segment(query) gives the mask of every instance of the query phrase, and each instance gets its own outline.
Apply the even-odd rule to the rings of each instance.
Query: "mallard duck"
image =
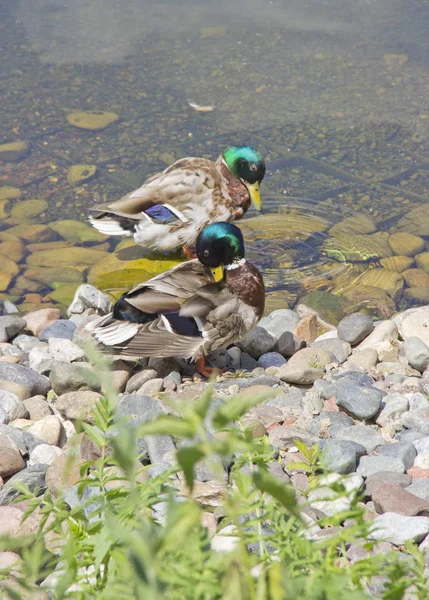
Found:
[[[257,210],[261,211],[261,201],[259,187],[265,173],[265,163],[260,153],[248,146],[231,146],[214,161],[202,158],[191,157],[180,159],[162,172],[147,179],[140,188],[126,195],[116,202],[90,209],[96,213],[88,218],[90,223],[101,232],[107,235],[118,235],[133,236],[136,243],[152,251],[171,251],[182,247],[186,249],[194,247],[198,234],[206,225],[221,221],[231,222],[241,218],[249,208],[251,200]]]
[[[252,331],[262,317],[265,301],[265,290],[262,276],[258,269],[246,260],[242,232],[234,224],[219,222],[205,227],[199,235],[196,242],[197,259],[182,263],[136,287],[123,295],[116,303],[111,313],[98,319],[87,326],[93,338],[105,350],[109,350],[114,354],[143,357],[182,357],[197,362],[197,372],[209,377],[211,371],[205,367],[204,356],[218,349],[225,348]],[[215,282],[211,269],[223,265],[224,276],[221,281]]]

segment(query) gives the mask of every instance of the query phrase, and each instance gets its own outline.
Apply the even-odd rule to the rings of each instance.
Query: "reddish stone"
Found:
[[[391,483],[382,483],[374,489],[372,496],[372,500],[378,513],[392,512],[406,516],[429,516],[429,502],[416,496],[397,484]]]
[[[335,411],[339,412],[339,409],[336,403],[335,396],[331,396],[329,399],[324,402],[323,409],[325,411]]]
[[[317,314],[305,315],[307,316],[302,317],[296,326],[293,332],[296,336],[303,340],[308,344],[313,342],[317,336]]]
[[[429,468],[423,468],[416,466],[415,466],[411,468],[406,472],[411,476],[413,480],[423,478],[429,478]]]

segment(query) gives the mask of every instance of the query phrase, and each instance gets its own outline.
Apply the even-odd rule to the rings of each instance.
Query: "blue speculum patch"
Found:
[[[178,220],[178,217],[168,208],[163,205],[155,205],[144,211],[155,223],[160,224],[167,224]]]

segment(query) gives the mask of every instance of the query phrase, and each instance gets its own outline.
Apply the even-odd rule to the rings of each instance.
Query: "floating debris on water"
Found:
[[[200,105],[192,101],[188,100],[187,101],[189,106],[193,109],[198,112],[205,113],[212,112],[216,109],[215,105]]]

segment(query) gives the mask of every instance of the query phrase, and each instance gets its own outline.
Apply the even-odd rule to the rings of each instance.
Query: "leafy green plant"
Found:
[[[271,474],[269,468],[274,453],[266,438],[255,440],[251,432],[241,425],[241,420],[251,407],[264,399],[245,396],[230,399],[219,406],[210,387],[197,402],[173,404],[175,415],[165,415],[136,428],[117,417],[117,398],[106,377],[101,383],[106,393],[93,409],[93,425],[82,424],[84,435],[99,448],[98,457],[80,465],[80,479],[73,488],[81,501],[73,504],[67,494],[37,496],[22,485],[18,487],[27,506],[25,517],[38,516],[39,526],[37,533],[21,538],[0,538],[0,550],[8,549],[17,552],[22,559],[19,571],[12,574],[8,569],[0,573],[0,584],[12,600],[30,598],[47,577],[54,600],[86,599],[191,600],[330,600],[371,598],[367,585],[376,574],[387,576],[385,599],[400,599],[413,583],[419,600],[425,598],[424,562],[420,553],[410,546],[407,551],[407,562],[398,559],[397,553],[369,556],[352,564],[346,557],[349,544],[358,540],[370,551],[374,544],[368,541],[369,527],[357,492],[348,493],[341,479],[330,484],[331,497],[349,497],[348,510],[311,524],[302,512],[306,502],[296,499],[294,490]],[[218,481],[219,537],[229,531],[230,547],[228,553],[213,550],[208,529],[201,524],[204,507],[198,501],[198,484],[195,480],[195,469],[202,460],[209,464]],[[180,443],[176,452],[176,466],[153,477],[148,477],[144,457],[139,455],[138,439],[146,436],[170,434]],[[296,444],[307,460],[306,468],[315,488],[320,482],[317,448]],[[91,357],[102,374],[103,366],[98,357]],[[76,450],[71,446],[69,453],[71,467]],[[219,467],[219,460],[228,465],[228,472]],[[337,526],[347,521],[347,528]]]

